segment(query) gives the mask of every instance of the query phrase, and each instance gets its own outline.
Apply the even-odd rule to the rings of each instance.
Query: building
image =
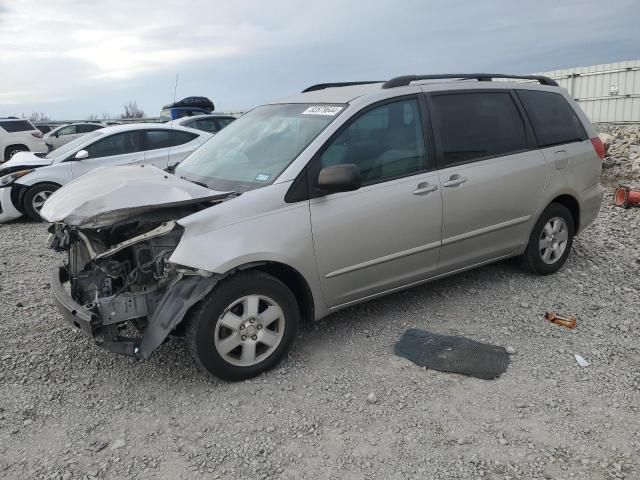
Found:
[[[557,81],[559,85],[567,89],[571,95],[575,98],[592,122],[640,123],[640,60],[603,64],[584,67],[578,67],[539,73]]]

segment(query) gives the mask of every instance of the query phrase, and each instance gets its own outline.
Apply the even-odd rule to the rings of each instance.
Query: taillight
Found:
[[[599,137],[595,137],[591,139],[591,142],[596,152],[602,161],[603,159],[604,161],[605,153],[605,147],[602,141]]]
[[[42,138],[43,136],[42,132],[38,130],[39,131],[35,131],[31,132],[31,135],[37,138]]]

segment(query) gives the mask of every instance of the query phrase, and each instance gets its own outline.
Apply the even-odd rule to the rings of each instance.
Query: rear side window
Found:
[[[214,119],[203,119],[199,120],[183,125],[185,126],[198,129],[212,133],[216,133],[219,129],[213,120]]]
[[[523,151],[528,148],[524,123],[510,94],[506,92],[481,92],[475,93],[432,95],[434,131],[439,137],[442,153],[443,167]]]
[[[12,133],[16,132],[29,131],[35,130],[35,127],[29,122],[25,120],[2,120],[0,123],[0,127],[6,131]]]
[[[557,93],[540,91],[524,90],[518,90],[517,93],[523,104],[534,130],[538,145],[541,148],[549,146],[586,140],[587,136],[585,130],[576,114],[563,96]]]
[[[196,138],[198,135],[189,132],[179,131],[173,130],[175,131],[171,131],[171,146],[176,146],[184,144],[189,142]]]
[[[146,135],[147,143],[146,150],[152,150],[166,148],[170,146],[170,130],[152,130],[150,131],[145,131]]]
[[[219,118],[214,120],[216,121],[216,122],[219,130],[225,127],[229,124],[235,120],[232,118]]]

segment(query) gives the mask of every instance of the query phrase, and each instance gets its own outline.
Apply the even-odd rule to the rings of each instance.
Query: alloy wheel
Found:
[[[46,200],[50,197],[53,192],[54,191],[42,191],[34,195],[32,202],[32,206],[35,211],[38,212],[40,211]]]
[[[554,264],[560,259],[566,250],[569,234],[568,226],[563,218],[559,217],[553,217],[547,222],[542,230],[539,242],[539,251],[542,261],[547,264]]]
[[[285,327],[285,318],[282,308],[271,298],[261,295],[247,295],[236,300],[226,308],[216,324],[214,335],[215,348],[219,355],[227,362],[233,365],[245,367],[253,366],[267,359],[276,349],[283,338]]]

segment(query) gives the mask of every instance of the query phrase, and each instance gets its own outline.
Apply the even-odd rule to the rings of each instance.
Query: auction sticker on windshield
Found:
[[[342,106],[316,105],[318,106],[311,106],[306,109],[302,114],[311,115],[323,115],[334,116],[338,114],[343,108]]]

